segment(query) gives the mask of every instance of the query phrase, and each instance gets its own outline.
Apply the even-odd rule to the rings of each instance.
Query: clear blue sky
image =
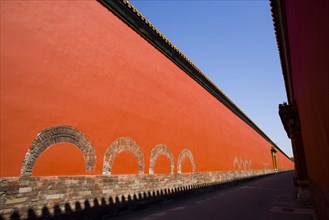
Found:
[[[289,156],[292,156],[291,144],[284,130],[278,115],[278,104],[287,100],[271,15],[269,1],[233,1],[211,0],[207,1],[201,0],[129,0],[133,5],[146,17],[177,47],[197,66],[252,120]]]

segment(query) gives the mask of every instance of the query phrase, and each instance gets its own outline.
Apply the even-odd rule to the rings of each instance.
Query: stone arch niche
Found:
[[[247,171],[248,169],[249,161],[247,160],[245,160],[244,165],[244,171]]]
[[[241,168],[237,157],[234,157],[233,162],[233,169],[234,171],[239,171]],[[236,169],[237,166],[237,170]]]
[[[181,151],[181,152],[178,159],[177,168],[177,172],[180,173],[181,173],[182,165],[182,163],[185,158],[185,157],[189,158],[192,165],[192,172],[195,172],[195,163],[193,155],[189,149],[185,148]]]
[[[248,171],[249,175],[253,175],[251,174],[253,173],[251,169],[252,164],[252,160],[249,160],[248,165]]]
[[[141,149],[138,145],[133,139],[127,137],[123,137],[116,140],[112,143],[110,147],[108,147],[105,153],[104,157],[102,174],[105,175],[111,175],[112,166],[116,156],[122,152],[124,151],[128,151],[133,153],[136,158],[138,162],[138,174],[144,174],[144,155]]]
[[[60,143],[65,143],[65,142],[73,144],[79,148],[82,151],[86,165],[86,171],[89,172],[95,169],[96,156],[95,151],[91,143],[84,134],[75,128],[68,126],[62,125],[60,126],[56,126],[44,129],[39,133],[34,141],[33,141],[31,146],[25,156],[21,170],[21,176],[31,176],[32,171],[38,157],[48,148],[53,144]]]
[[[157,158],[161,155],[165,155],[170,161],[171,174],[174,174],[174,160],[173,155],[169,148],[166,145],[162,144],[158,144],[153,148],[151,152],[150,163],[149,174],[154,174],[154,168]]]
[[[251,170],[252,162],[252,160],[249,160],[248,166],[248,170]]]
[[[240,158],[239,169],[240,167],[240,172],[243,172],[245,163],[244,164],[244,160]]]

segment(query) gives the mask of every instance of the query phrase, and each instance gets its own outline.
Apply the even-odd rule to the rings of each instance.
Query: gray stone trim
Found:
[[[44,129],[37,135],[30,148],[26,154],[23,163],[21,170],[21,176],[31,176],[32,171],[38,157],[47,149],[53,144],[67,142],[75,145],[82,151],[86,165],[86,170],[89,172],[95,169],[96,156],[95,151],[91,143],[83,133],[76,129],[70,126],[60,125],[62,126],[56,126]]]
[[[249,160],[249,162],[246,158],[246,160],[240,159],[240,162],[237,157],[234,157],[233,160],[233,169],[235,172],[239,172],[247,174],[249,174],[251,169],[252,161],[253,160]]]
[[[240,158],[240,162],[239,166],[241,173],[244,168],[244,160]]]
[[[248,170],[248,166],[249,164],[248,160],[245,160],[244,163],[244,169],[245,171]]]
[[[154,167],[157,159],[159,155],[163,154],[164,155],[170,160],[171,174],[174,174],[174,160],[173,155],[169,148],[164,144],[158,144],[153,148],[151,152],[150,163],[149,174],[154,174]]]
[[[195,163],[193,155],[189,149],[185,148],[181,151],[181,152],[178,159],[177,166],[177,173],[181,173],[182,163],[186,156],[187,157],[190,159],[192,166],[192,172],[195,172]]]
[[[252,174],[251,165],[252,167],[252,160],[249,160],[248,165],[248,172],[247,170],[249,176],[250,175]]]
[[[249,160],[248,169],[249,170],[251,170],[252,162],[253,161]]]
[[[102,174],[105,175],[111,175],[112,166],[116,156],[122,152],[124,151],[128,151],[133,153],[136,158],[138,162],[138,168],[139,174],[144,174],[144,155],[141,149],[137,143],[132,139],[128,137],[121,137],[123,138],[119,138],[112,143],[107,149],[105,153],[104,158]]]
[[[234,157],[233,162],[233,169],[234,171],[239,171],[241,169],[240,164],[237,157]],[[236,169],[237,166],[237,170]]]

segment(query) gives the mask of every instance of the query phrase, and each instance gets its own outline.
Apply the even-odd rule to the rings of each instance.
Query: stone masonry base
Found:
[[[85,212],[89,209],[91,210],[101,206],[114,207],[131,204],[135,201],[147,201],[151,202],[160,198],[170,197],[174,195],[178,195],[182,193],[200,189],[209,186],[270,174],[272,172],[260,170],[247,171],[207,172],[201,172],[178,174],[135,175],[87,176],[35,177],[16,177],[0,178],[0,219],[19,218],[21,219],[43,217],[52,217],[60,214],[65,216],[65,213],[74,213]]]

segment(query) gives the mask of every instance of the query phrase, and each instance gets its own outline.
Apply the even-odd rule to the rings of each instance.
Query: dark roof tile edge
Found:
[[[140,19],[146,23],[150,25],[148,26],[159,35],[167,44],[177,52],[195,69],[202,75],[206,78],[209,83],[210,83],[220,92],[234,105],[234,107],[238,109],[242,112],[242,110],[237,106],[235,104],[229,97],[224,94],[224,92],[219,89],[216,84],[212,82],[202,70],[197,66],[180,50],[166,37],[161,33],[159,29],[154,25],[144,16],[139,12],[137,8],[135,8],[133,4],[129,3],[129,1],[121,0],[122,1],[130,8],[134,10],[132,11],[135,12]]]
[[[287,52],[289,47],[288,42],[286,39],[287,35],[286,24],[284,19],[284,15],[285,10],[281,0],[270,0],[271,11],[272,13],[272,17],[274,29],[277,45],[281,66],[285,84],[286,92],[288,98],[288,102],[291,103],[293,102],[293,98],[292,85],[290,78],[290,68],[289,64],[290,62],[290,58],[288,52]]]
[[[201,74],[214,86],[219,90],[221,90],[205,75],[202,70],[195,65],[188,57],[171,42],[166,36],[162,34],[158,28],[154,25],[144,16],[139,12],[137,8],[135,8],[133,4],[129,3],[129,1],[121,0],[125,4],[131,9],[135,12],[138,17],[147,24],[148,24],[151,29],[157,33],[159,37],[160,37],[172,48],[177,52],[194,68]],[[229,99],[228,96],[227,98]]]
[[[290,78],[289,53],[288,55],[287,51],[289,47],[288,43],[286,40],[286,35],[287,33],[286,26],[283,13],[284,13],[284,7],[281,1],[282,0],[270,0],[270,4],[274,29],[280,61],[285,84],[286,92],[288,98],[288,102],[291,103],[293,102],[292,93],[292,86]],[[282,153],[288,157],[280,148],[278,148]]]

